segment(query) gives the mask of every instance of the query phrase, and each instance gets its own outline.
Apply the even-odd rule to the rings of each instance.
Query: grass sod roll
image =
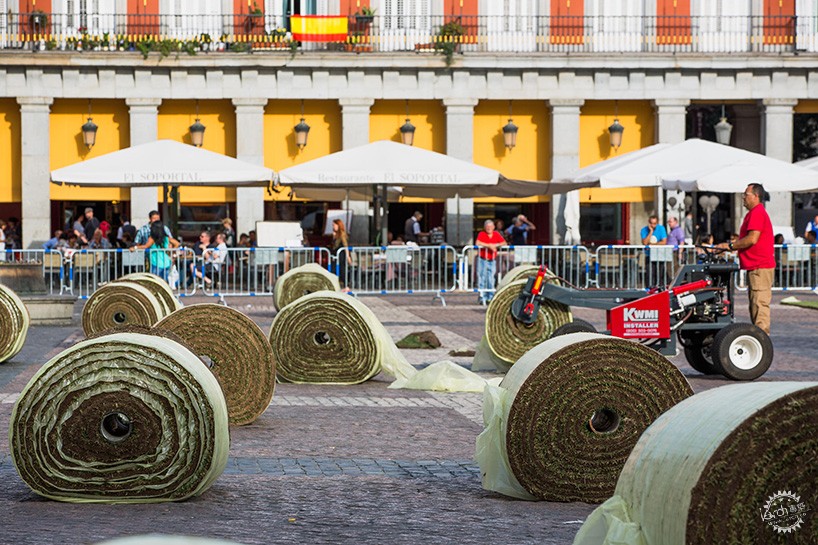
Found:
[[[557,328],[572,321],[570,307],[548,299],[540,305],[537,319],[531,326],[514,319],[510,308],[526,284],[526,280],[519,280],[508,284],[498,290],[489,305],[486,312],[485,335],[488,346],[492,353],[505,362],[513,363],[529,350],[548,339]]]
[[[230,424],[243,425],[252,423],[267,409],[273,396],[275,384],[275,362],[270,344],[263,331],[248,317],[239,311],[217,304],[199,304],[181,308],[159,322],[154,329],[171,332],[179,337],[184,344],[210,364],[210,368],[222,387],[227,404]]]
[[[627,528],[629,539],[618,543],[636,544],[699,545],[717,543],[727,545],[764,544],[813,545],[818,535],[818,422],[814,416],[818,407],[818,382],[758,382],[725,386],[700,393],[682,402],[665,413],[643,434],[620,474],[614,495],[588,517],[575,539],[575,545],[601,545],[607,536],[620,535]]]
[[[82,327],[86,336],[91,336],[112,329],[133,325],[152,327],[164,316],[164,306],[152,291],[134,282],[121,281],[104,285],[98,288],[89,298],[84,305],[82,313]]]
[[[166,316],[179,309],[181,305],[167,282],[160,277],[151,273],[139,272],[122,276],[118,281],[128,281],[137,283],[148,289],[155,295],[162,305],[164,311],[163,315]]]
[[[203,493],[223,471],[227,462],[229,443],[227,407],[220,387],[215,377],[189,349],[177,342],[160,336],[131,333],[114,333],[83,341],[64,351],[45,364],[27,384],[14,406],[10,421],[9,441],[12,460],[21,478],[37,494],[56,500],[78,503],[148,503],[182,500]]]
[[[319,291],[331,291],[340,292],[341,290],[338,277],[316,263],[310,263],[292,269],[280,277],[276,282],[274,288],[274,305],[277,311],[301,297]]]
[[[477,459],[484,477],[484,487],[517,497],[561,501],[602,502],[611,495],[620,471],[642,432],[663,412],[692,394],[691,388],[679,370],[660,354],[635,342],[592,333],[577,333],[558,337],[543,343],[528,352],[513,365],[495,393],[501,399],[483,412],[487,427],[478,439]],[[492,484],[503,481],[512,481],[511,493]],[[494,474],[487,467],[505,467],[512,475]],[[500,462],[485,457],[493,450]]]
[[[274,318],[269,335],[276,363],[278,377],[289,382],[306,383],[357,384],[372,378],[382,370],[392,376],[407,378],[416,371],[406,360],[395,345],[389,334],[371,310],[362,303],[348,295],[329,291],[322,291],[307,295],[282,308]]]
[[[25,342],[30,323],[30,319],[27,307],[14,291],[0,283],[0,363],[10,360],[19,353]]]

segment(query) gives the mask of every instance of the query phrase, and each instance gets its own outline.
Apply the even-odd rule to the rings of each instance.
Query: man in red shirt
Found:
[[[503,236],[495,230],[495,225],[492,219],[484,221],[484,230],[478,234],[476,241],[479,251],[477,262],[478,292],[478,302],[483,305],[491,301],[494,295],[497,249],[507,244]]]
[[[750,315],[753,323],[768,334],[770,333],[770,306],[775,265],[773,228],[768,214],[762,203],[765,194],[762,184],[750,183],[743,193],[743,204],[748,210],[740,229],[739,239],[733,242],[720,244],[719,247],[738,251],[741,269],[747,270],[747,277]]]

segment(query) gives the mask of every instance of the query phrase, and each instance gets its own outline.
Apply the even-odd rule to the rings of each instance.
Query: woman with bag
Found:
[[[148,249],[150,265],[150,272],[168,281],[168,278],[172,264],[170,252],[166,251],[169,248],[178,248],[179,244],[178,240],[166,234],[164,224],[160,221],[154,221],[150,227],[150,236],[144,244],[130,247],[130,251],[137,249]]]

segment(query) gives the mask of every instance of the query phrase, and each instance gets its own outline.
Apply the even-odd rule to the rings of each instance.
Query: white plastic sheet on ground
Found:
[[[423,369],[415,372],[410,377],[399,378],[389,385],[389,388],[398,389],[408,389],[450,392],[472,392],[476,393],[483,392],[487,385],[491,382],[455,363],[447,360],[434,363]],[[500,378],[492,379],[499,382]]]

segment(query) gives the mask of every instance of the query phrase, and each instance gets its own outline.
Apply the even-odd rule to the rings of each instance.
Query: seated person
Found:
[[[111,247],[109,240],[104,237],[103,229],[97,228],[94,232],[92,239],[89,241],[88,248],[91,249],[110,249]]]
[[[53,237],[43,244],[43,249],[50,251],[56,250],[58,246],[63,233],[63,231],[59,229],[53,232]]]
[[[200,268],[195,269],[195,277],[202,278],[207,286],[212,283],[214,274],[218,275],[221,271],[227,260],[228,252],[224,233],[218,233],[216,236],[216,246],[204,250],[202,256],[204,260],[204,277]]]
[[[210,231],[204,230],[200,233],[198,242],[193,247],[194,256],[189,266],[189,274],[186,281],[187,288],[192,285],[194,277],[202,278],[200,260],[203,260],[204,251],[213,247],[211,240]],[[196,275],[197,269],[199,269],[197,274]]]

